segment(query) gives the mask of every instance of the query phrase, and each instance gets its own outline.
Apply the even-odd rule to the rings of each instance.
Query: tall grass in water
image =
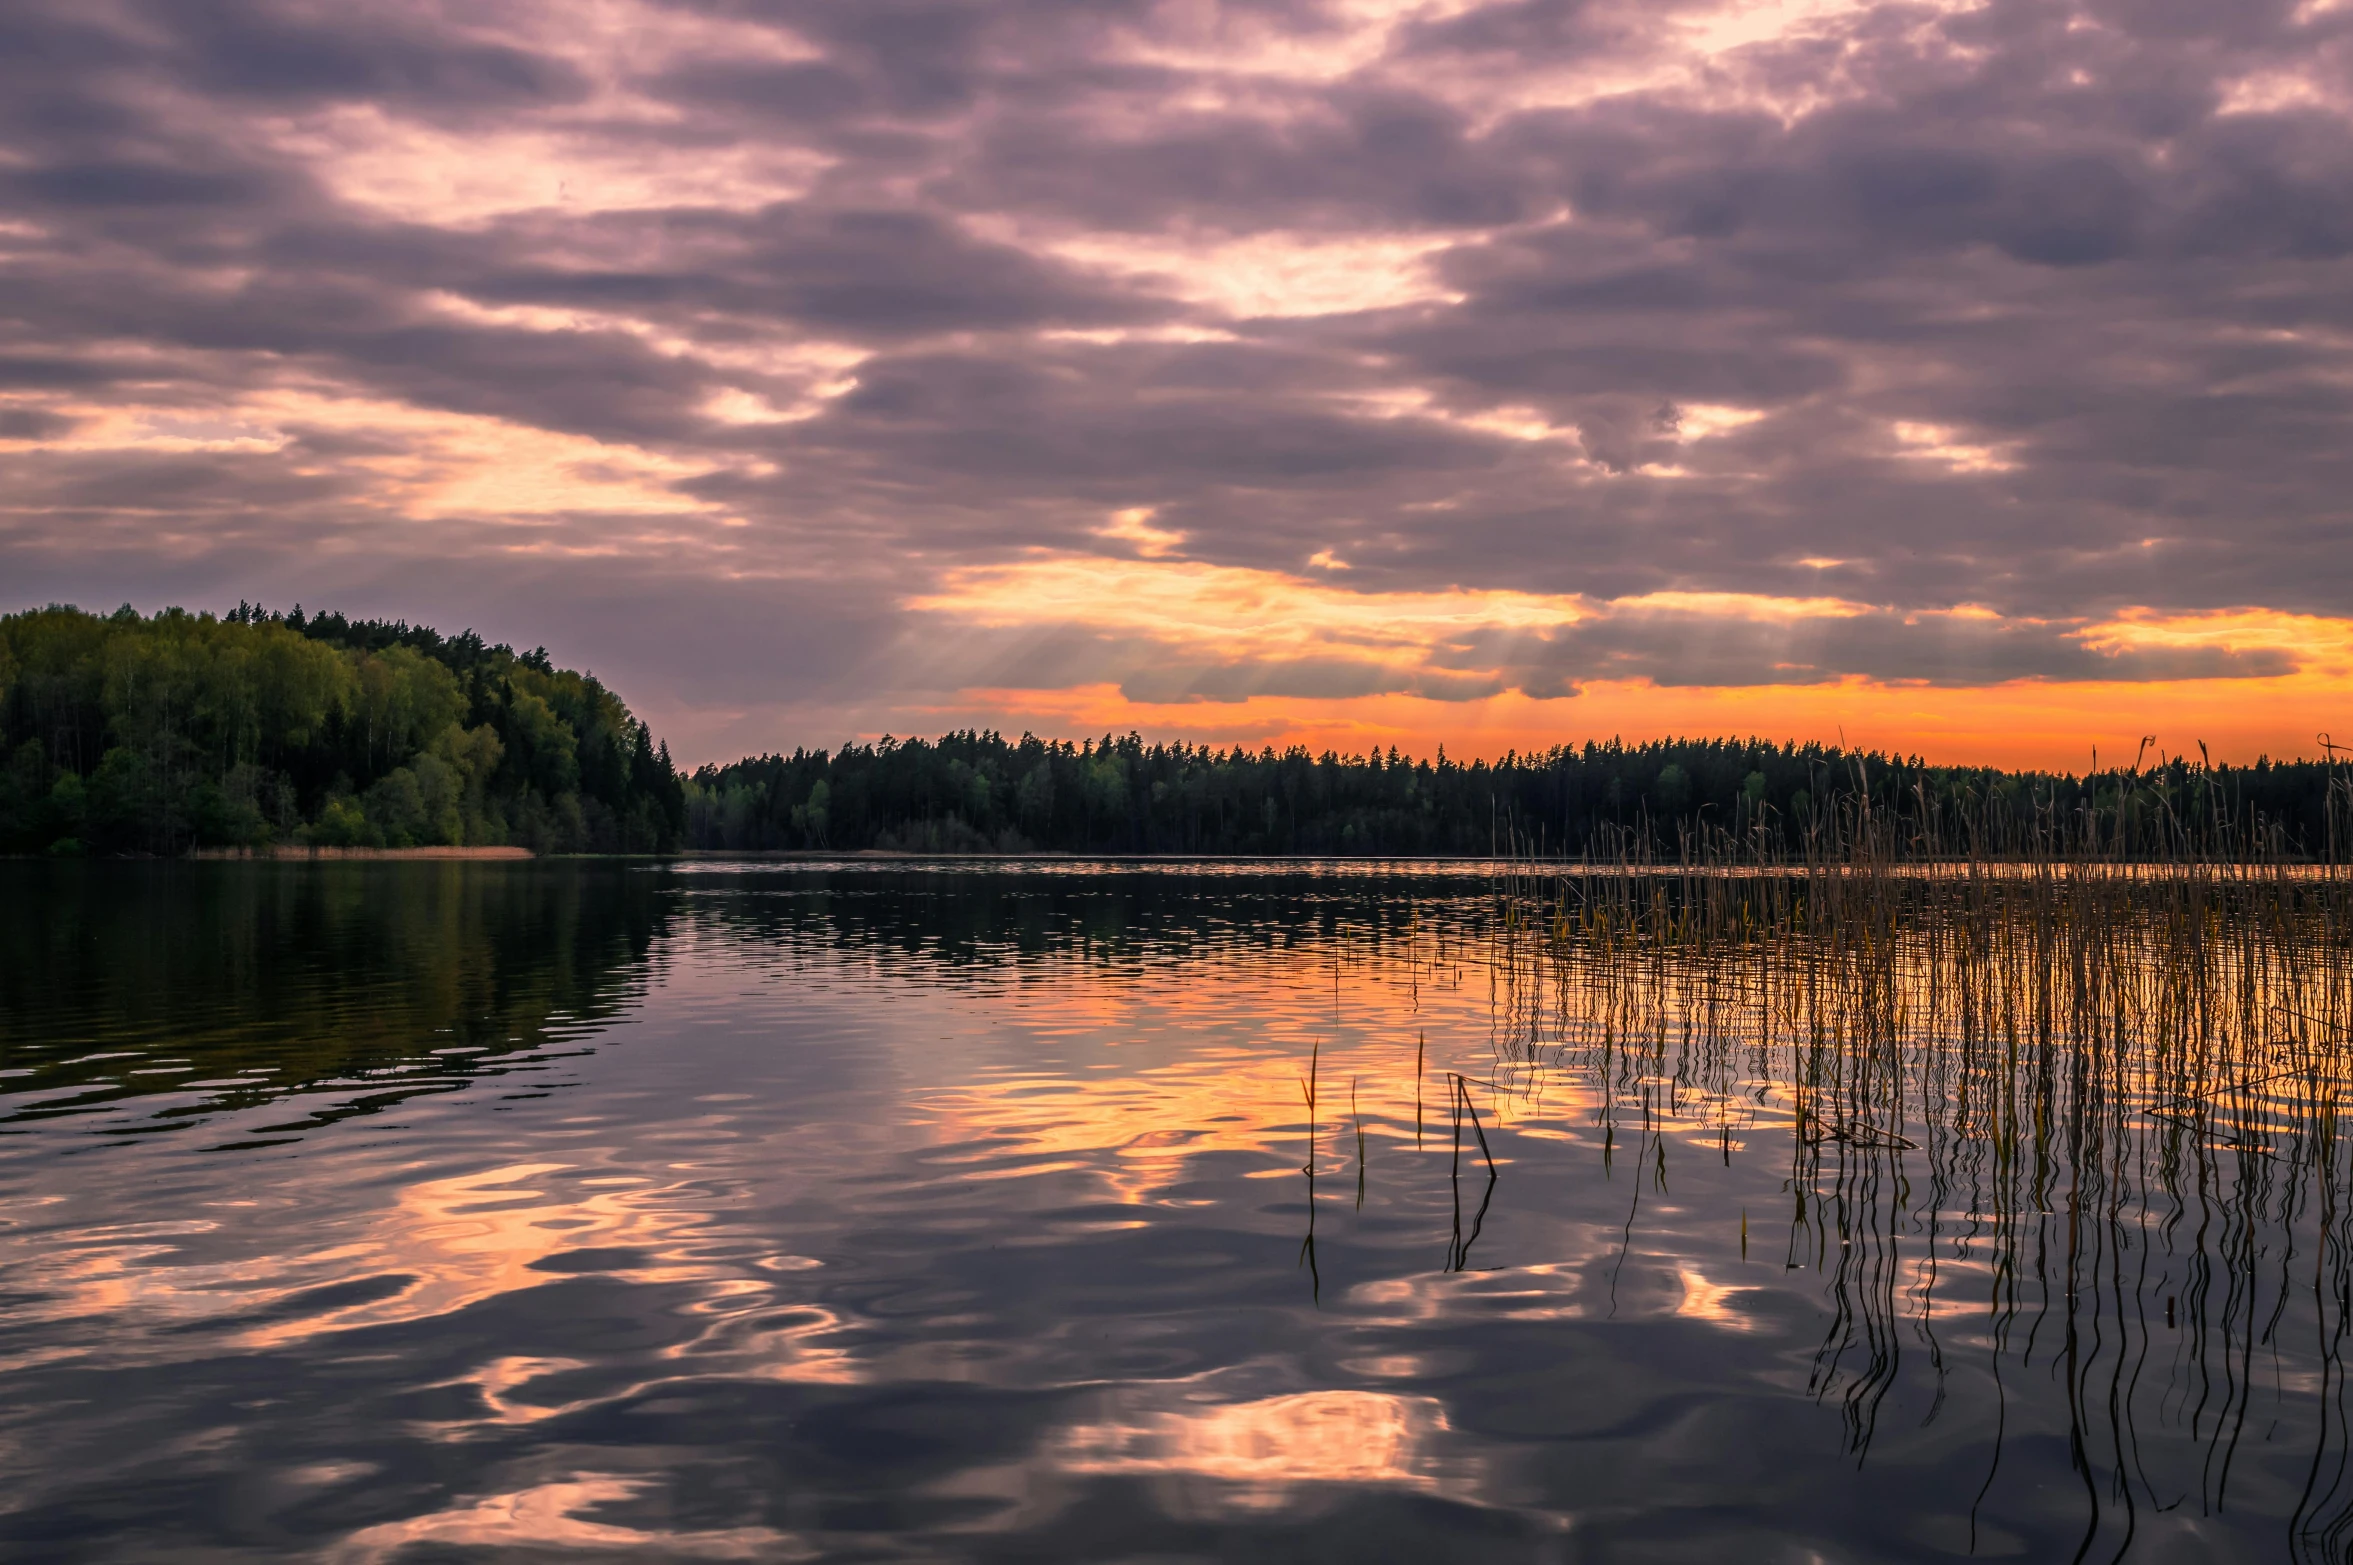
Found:
[[[2083,1550],[2120,1555],[2153,1514],[2225,1509],[2243,1441],[2293,1439],[2311,1447],[2311,1470],[2289,1525],[2293,1557],[2342,1559],[2353,1546],[2353,1467],[2342,1348],[2353,1327],[2353,1157],[2340,1115],[2353,1041],[2353,790],[2337,789],[2324,854],[2299,863],[2255,823],[2158,797],[2016,831],[2016,811],[1939,819],[1931,807],[1874,813],[1867,791],[1807,825],[1801,852],[1762,851],[1780,833],[1687,828],[1672,863],[1645,857],[1633,832],[1614,851],[1569,864],[1520,849],[1498,869],[1489,938],[1502,1022],[1499,1067],[1583,1082],[1612,1158],[1623,1144],[1663,1182],[1669,1144],[1787,1159],[1789,1203],[1779,1266],[1820,1273],[1831,1320],[1813,1362],[1812,1390],[1842,1415],[1851,1452],[1862,1460],[1911,1353],[1926,1363],[1929,1421],[1951,1414],[1947,1395],[1992,1396],[1989,1423],[2004,1428],[2027,1372],[2064,1381],[2071,1464],[2084,1489]],[[2004,1445],[1996,1434],[1977,1500],[1996,1494]]]

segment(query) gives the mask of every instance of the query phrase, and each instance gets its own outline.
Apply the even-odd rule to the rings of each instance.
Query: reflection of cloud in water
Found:
[[[1376,1146],[1412,1137],[1418,1116],[1435,1148],[1446,1134],[1444,1073],[1456,1065],[1484,1075],[1489,1017],[1485,987],[1473,991],[1424,967],[1429,952],[1347,965],[1337,994],[1326,958],[1277,948],[1218,950],[1214,984],[1199,965],[1059,974],[1005,992],[1003,1019],[1018,1026],[1025,1048],[1053,1044],[1054,1055],[962,1061],[934,1054],[924,1067],[940,1084],[921,1093],[919,1109],[935,1137],[949,1145],[926,1160],[966,1181],[1083,1167],[1124,1204],[1148,1204],[1199,1175],[1199,1160],[1223,1153],[1280,1160],[1269,1177],[1295,1170],[1302,1161],[1310,1115],[1304,1092],[1313,1057],[1318,1073],[1318,1172],[1353,1167],[1357,1115]],[[1417,1112],[1417,1031],[1427,1039]]]
[[[55,1315],[140,1323],[160,1332],[211,1321],[228,1330],[230,1341],[248,1351],[285,1347],[326,1332],[422,1321],[554,1283],[579,1270],[624,1277],[634,1284],[686,1287],[695,1297],[685,1310],[708,1321],[696,1340],[665,1350],[665,1356],[753,1358],[763,1378],[845,1383],[862,1377],[850,1354],[826,1342],[844,1326],[836,1312],[780,1293],[785,1278],[816,1266],[805,1256],[751,1253],[717,1228],[708,1189],[617,1174],[581,1177],[567,1164],[542,1161],[410,1182],[349,1237],[323,1235],[319,1249],[217,1260],[173,1253],[173,1241],[200,1240],[220,1226],[212,1223],[129,1224],[91,1231],[97,1241],[50,1251],[17,1274],[19,1287],[35,1284]],[[470,1376],[502,1418],[514,1415],[507,1392],[562,1366],[507,1357]],[[567,1264],[579,1252],[596,1252],[591,1263]]]
[[[582,1475],[486,1498],[426,1516],[371,1526],[355,1532],[325,1556],[331,1565],[375,1565],[416,1546],[465,1549],[620,1550],[645,1558],[796,1560],[815,1552],[790,1536],[761,1526],[704,1531],[653,1531],[583,1516],[593,1507],[626,1503],[648,1486],[646,1480],[602,1475]]]
[[[1047,1463],[1066,1472],[1090,1475],[1153,1475],[1212,1480],[1224,1486],[1211,1503],[1269,1510],[1292,1504],[1296,1488],[1319,1484],[1357,1484],[1428,1491],[1457,1490],[1473,1475],[1437,1448],[1450,1430],[1443,1406],[1433,1398],[1351,1390],[1325,1390],[1207,1406],[1151,1406],[1145,1397],[1125,1392],[1113,1395],[1103,1417],[1066,1426],[1050,1440],[1043,1454]]]
[[[1467,1316],[1496,1321],[1628,1320],[1678,1318],[1704,1321],[1717,1328],[1745,1332],[1760,1328],[1742,1302],[1763,1295],[1758,1283],[1724,1283],[1710,1278],[1689,1261],[1640,1252],[1626,1258],[1622,1271],[1614,1267],[1618,1235],[1596,1230],[1589,1234],[1580,1258],[1546,1263],[1526,1263],[1489,1272],[1424,1273],[1366,1281],[1349,1289],[1348,1304],[1356,1318],[1402,1327]],[[1556,1243],[1576,1243],[1574,1231],[1563,1231]]]
[[[592,1367],[582,1360],[569,1358],[539,1358],[514,1356],[495,1359],[480,1367],[468,1380],[478,1388],[492,1420],[502,1423],[532,1423],[564,1410],[561,1406],[540,1404],[509,1395],[549,1376]]]
[[[931,1159],[966,1179],[1039,1172],[1034,1158],[1088,1156],[1062,1166],[1091,1169],[1125,1203],[1141,1203],[1184,1180],[1191,1160],[1212,1152],[1264,1153],[1278,1132],[1297,1136],[1306,1119],[1300,1062],[1217,1051],[1187,1062],[1128,1075],[1081,1078],[1025,1072],[964,1083],[928,1096],[926,1105],[951,1138],[980,1144],[966,1154]]]

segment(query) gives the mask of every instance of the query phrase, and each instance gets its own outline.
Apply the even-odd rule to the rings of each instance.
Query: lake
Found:
[[[10,1560],[1366,1560],[2345,1559],[2353,1534],[2344,1338],[2353,1323],[2353,1164],[2338,1116],[2348,971],[2333,881],[2279,916],[2128,888],[2051,909],[1980,888],[1825,944],[1802,900],[1723,902],[1703,949],[1689,881],[1569,894],[1457,864],[551,863],[0,863],[0,1549]]]

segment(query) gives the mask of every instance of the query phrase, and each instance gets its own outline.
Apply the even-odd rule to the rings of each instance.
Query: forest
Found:
[[[387,848],[510,845],[541,852],[664,852],[683,844],[686,792],[667,752],[614,694],[589,675],[554,667],[545,653],[399,623],[240,606],[222,616],[168,608],[145,618],[128,607],[104,616],[61,605],[0,617],[0,853],[175,855],[193,850],[292,845]]]
[[[2342,858],[2353,845],[2353,766],[2332,759],[2232,766],[2149,756],[2082,776],[1960,767],[1823,746],[1722,739],[1587,743],[1491,761],[1363,755],[1148,744],[1133,734],[1071,743],[964,730],[943,736],[771,755],[697,770],[687,781],[688,842],[700,849],[1319,855],[1485,855],[1498,850],[1669,861],[1696,856],[1772,859],[1851,849],[1866,832],[1877,849],[1905,855]]]
[[[0,854],[158,854],[285,845],[355,848],[510,845],[545,853],[732,851],[1475,856],[1502,850],[1589,857],[1782,859],[1853,848],[1861,833],[1890,854],[2346,859],[2353,851],[2353,763],[2325,758],[2234,766],[2150,755],[2083,775],[1930,765],[1916,758],[1750,739],[1602,741],[1491,760],[1197,746],[1110,735],[1074,742],[978,731],[763,755],[680,775],[665,746],[597,679],[475,634],[241,604],[227,614],[43,609],[0,617]]]

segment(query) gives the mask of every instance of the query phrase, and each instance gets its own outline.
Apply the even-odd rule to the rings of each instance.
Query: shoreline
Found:
[[[1035,850],[1023,852],[926,852],[892,849],[814,850],[743,850],[687,849],[670,852],[538,854],[525,847],[436,845],[396,849],[279,844],[256,847],[209,847],[171,855],[0,854],[0,863],[479,861],[483,862],[626,862],[668,864],[939,864],[1250,865],[1395,864],[1440,865],[1576,878],[1773,877],[1884,872],[1903,877],[1968,870],[2004,879],[2035,873],[2094,871],[2106,875],[2159,876],[2191,869],[2301,878],[2344,872],[2344,866],[2324,859],[1984,858],[1933,856],[1868,866],[1843,861],[1704,864],[1429,853],[1167,854]]]
[[[529,849],[511,846],[433,846],[402,848],[337,847],[290,844],[259,847],[194,849],[179,857],[204,861],[427,860],[529,860],[537,857]]]

